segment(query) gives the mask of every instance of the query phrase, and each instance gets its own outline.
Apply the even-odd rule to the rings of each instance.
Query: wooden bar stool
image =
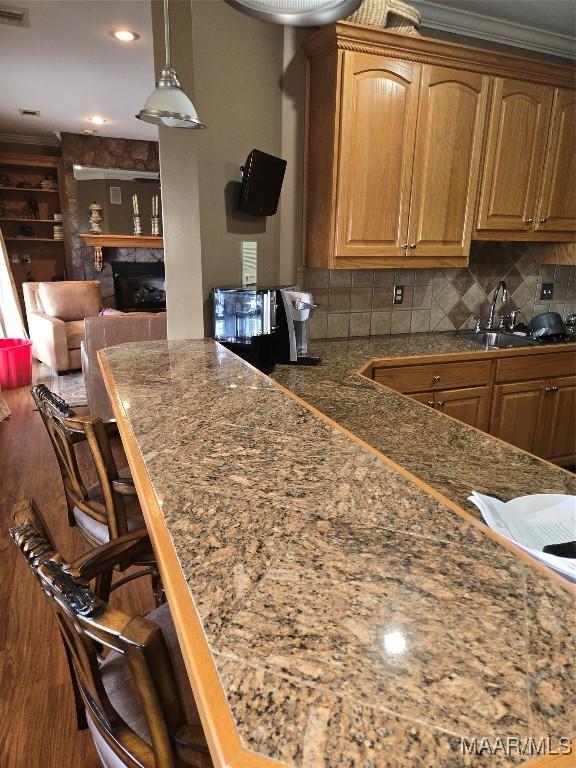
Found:
[[[118,469],[111,449],[110,437],[119,435],[115,420],[104,421],[87,415],[78,415],[63,399],[42,384],[32,387],[31,393],[48,433],[57,458],[62,478],[68,511],[69,525],[76,526],[91,547],[98,547],[130,532],[145,528],[145,524],[134,483],[127,467]],[[163,598],[161,583],[154,555],[151,550],[134,561],[128,558],[118,563],[118,570],[123,571],[132,566],[140,566],[144,569],[111,583],[112,573],[101,576],[96,587],[97,594],[104,600],[108,600],[110,591],[141,575],[150,575],[156,604],[160,604]],[[80,443],[87,443],[99,482],[87,487],[80,471],[76,454],[76,446]]]
[[[213,768],[168,605],[164,604],[144,618],[131,616],[110,607],[93,592],[88,583],[124,560],[137,558],[150,544],[144,529],[127,534],[96,548],[69,564],[58,554],[39,510],[33,500],[19,503],[14,509],[15,526],[10,532],[40,584],[56,616],[71,673],[79,728],[89,728],[104,768],[179,768],[185,766],[196,768]]]

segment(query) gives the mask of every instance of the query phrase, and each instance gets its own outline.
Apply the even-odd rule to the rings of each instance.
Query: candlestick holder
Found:
[[[154,236],[159,236],[160,233],[159,218],[158,216],[152,216],[151,219],[151,235]]]
[[[142,236],[141,220],[139,215],[135,215],[133,216],[134,228],[134,236]]]

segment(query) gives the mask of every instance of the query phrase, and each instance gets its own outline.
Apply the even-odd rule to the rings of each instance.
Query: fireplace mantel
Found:
[[[102,248],[108,247],[115,248],[153,248],[160,249],[164,247],[163,236],[142,236],[120,235],[104,234],[98,235],[87,233],[80,233],[80,236],[84,241],[87,246],[93,247],[94,251],[94,260],[96,271],[102,271],[103,263]]]

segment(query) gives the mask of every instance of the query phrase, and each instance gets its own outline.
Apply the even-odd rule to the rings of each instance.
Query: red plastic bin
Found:
[[[30,385],[32,380],[32,341],[23,339],[0,339],[0,389],[8,390]]]

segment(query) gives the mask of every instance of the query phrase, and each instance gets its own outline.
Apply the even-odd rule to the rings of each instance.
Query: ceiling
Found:
[[[572,0],[431,0],[433,4],[500,19],[555,33],[574,37],[576,22],[576,3]]]
[[[98,136],[103,136],[153,140],[157,138],[157,128],[134,118],[154,86],[151,9],[149,0],[9,0],[0,0],[0,4],[29,9],[30,26],[26,28],[0,24],[0,132],[25,134],[30,136],[53,137],[55,132],[79,133],[88,128],[96,128]],[[120,27],[140,33],[140,39],[131,43],[120,43],[108,35],[109,31]],[[110,121],[100,126],[93,126],[85,119],[97,113]],[[40,110],[40,118],[20,117],[18,109]]]
[[[0,24],[0,133],[21,134],[49,139],[59,132],[81,133],[83,129],[95,127],[99,136],[150,139],[157,139],[157,128],[133,118],[154,86],[150,0],[0,0],[1,4],[29,9],[30,26],[26,28]],[[575,51],[576,3],[572,0],[410,0],[423,14],[423,30],[436,29],[475,38],[495,41],[562,56],[573,56]],[[126,28],[140,33],[140,39],[132,43],[119,43],[107,34],[114,28]],[[94,127],[86,119],[97,113],[109,120],[105,125]],[[40,118],[19,116],[18,109],[40,110]]]
[[[558,56],[574,58],[576,54],[576,0],[408,0],[423,14],[422,28],[425,33],[427,29],[434,29],[538,51]]]

